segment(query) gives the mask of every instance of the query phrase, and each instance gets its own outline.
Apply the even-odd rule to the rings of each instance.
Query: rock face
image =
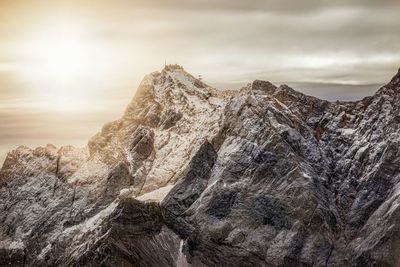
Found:
[[[63,147],[58,149],[51,145],[33,150],[23,146],[9,153],[0,173],[0,265],[27,266],[292,266],[400,266],[400,72],[374,95],[355,102],[327,102],[298,92],[285,85],[278,87],[266,81],[255,81],[239,91],[219,91],[205,84],[184,71],[180,66],[172,65],[145,77],[131,103],[120,120],[105,125],[101,131],[90,140],[86,148]]]

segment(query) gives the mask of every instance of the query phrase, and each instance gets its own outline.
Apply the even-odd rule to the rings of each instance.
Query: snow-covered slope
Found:
[[[22,147],[10,152],[0,173],[0,264],[31,265],[191,266],[399,266],[400,236],[399,210],[400,136],[400,72],[374,95],[357,102],[327,102],[298,92],[285,85],[278,87],[266,81],[256,81],[239,91],[220,91],[205,84],[176,65],[168,65],[161,71],[146,76],[120,120],[107,124],[82,148],[48,146],[34,149]]]
[[[196,147],[205,139],[211,139],[217,134],[221,123],[222,110],[228,100],[221,92],[206,85],[177,66],[168,66],[160,73],[156,72],[148,75],[143,79],[135,97],[129,105],[122,118],[118,121],[103,126],[102,132],[98,134],[89,141],[89,147],[91,154],[103,158],[105,153],[109,156],[111,161],[118,160],[126,161],[131,178],[131,190],[134,197],[174,183]]]

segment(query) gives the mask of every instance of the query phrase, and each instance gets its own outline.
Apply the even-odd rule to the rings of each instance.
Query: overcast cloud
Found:
[[[0,12],[0,149],[6,150],[19,144],[42,144],[44,136],[57,143],[83,143],[100,128],[105,121],[117,119],[132,96],[141,79],[145,74],[162,68],[164,61],[181,64],[194,75],[201,74],[208,83],[220,88],[238,88],[256,79],[269,80],[276,83],[286,83],[306,93],[330,100],[353,100],[371,94],[392,77],[400,66],[400,2],[396,0],[367,0],[337,1],[305,0],[297,1],[281,0],[227,1],[164,0],[152,1],[139,0],[99,1],[26,1],[2,0]],[[31,97],[32,84],[20,75],[20,70],[29,65],[16,47],[23,45],[26,32],[35,27],[37,21],[58,16],[74,18],[85,24],[93,41],[91,45],[95,51],[100,51],[91,59],[104,66],[104,73],[99,75],[98,88],[93,94],[96,105],[88,105],[78,114],[60,115],[62,119],[55,119],[54,113],[38,108],[44,103]],[[59,128],[59,132],[48,129],[52,127]]]

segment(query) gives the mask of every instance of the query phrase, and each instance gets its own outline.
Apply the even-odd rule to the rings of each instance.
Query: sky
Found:
[[[256,79],[268,80],[278,84],[285,83],[302,92],[329,100],[356,100],[373,93],[396,73],[400,63],[400,0],[255,0],[251,1],[233,0],[125,0],[103,1],[0,0],[0,165],[8,151],[22,144],[34,147],[47,144],[84,146],[89,138],[99,131],[104,123],[118,119],[133,96],[138,85],[145,74],[161,70],[165,62],[182,64],[187,71],[196,76],[200,74],[207,83],[220,89],[237,89]]]

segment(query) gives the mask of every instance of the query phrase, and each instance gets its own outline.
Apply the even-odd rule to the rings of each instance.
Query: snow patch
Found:
[[[355,129],[350,129],[346,128],[348,129],[344,128],[346,129],[341,129],[341,131],[342,135],[349,136],[349,135],[353,135],[355,133]]]
[[[118,202],[114,200],[109,206],[98,213],[97,214],[79,225],[73,226],[64,230],[64,234],[68,235],[78,230],[81,235],[84,233],[95,230],[103,221],[105,219],[114,211],[118,204]]]
[[[50,245],[52,244],[48,244],[41,252],[38,256],[38,259],[44,259],[46,254],[50,251],[52,246]]]
[[[5,239],[7,240],[0,241],[0,249],[11,250],[21,250],[25,248],[25,247],[24,243],[20,240],[13,241],[9,239]]]
[[[169,192],[173,187],[173,185],[168,185],[158,189],[144,194],[136,198],[137,200],[144,201],[156,201],[158,202],[164,199],[164,198]]]

